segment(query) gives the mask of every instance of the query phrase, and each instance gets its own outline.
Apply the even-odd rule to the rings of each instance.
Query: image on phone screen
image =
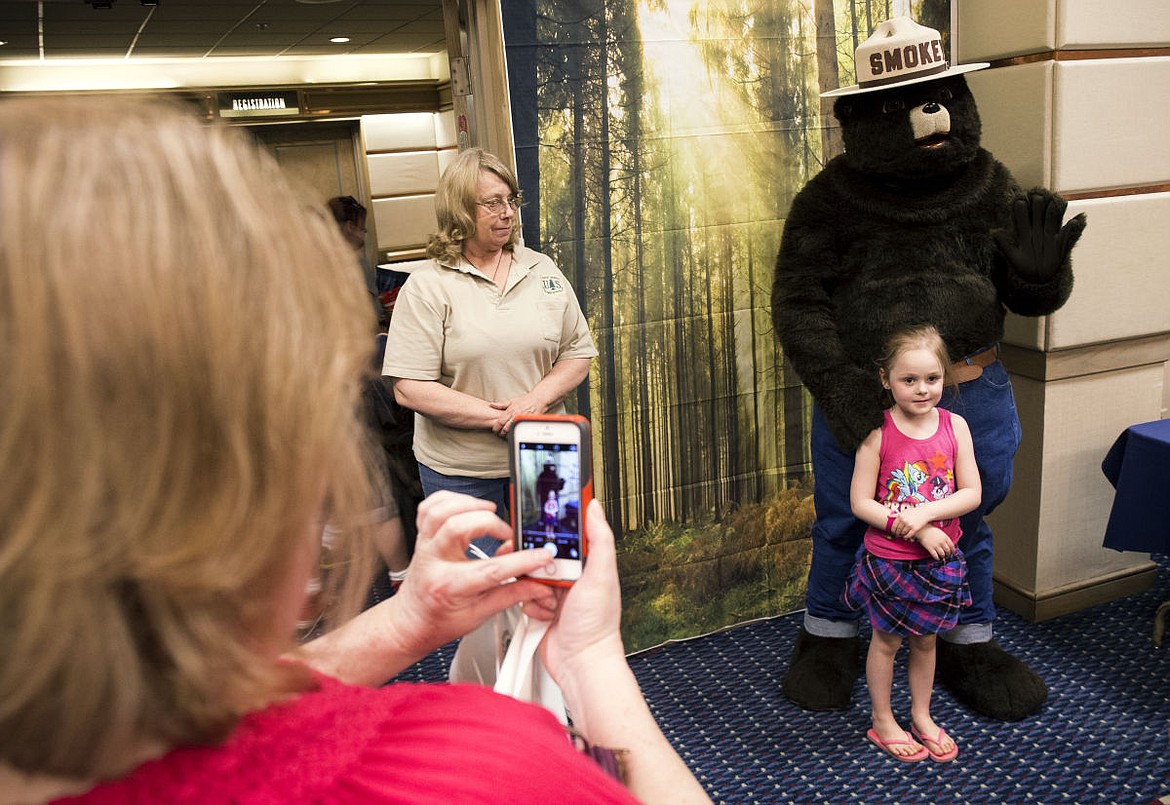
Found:
[[[517,453],[518,463],[518,498],[522,548],[546,548],[556,559],[581,560],[579,530],[581,497],[580,456],[579,445],[572,444],[520,441]]]

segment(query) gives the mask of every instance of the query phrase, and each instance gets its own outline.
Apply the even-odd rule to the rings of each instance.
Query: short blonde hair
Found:
[[[328,517],[358,521],[375,496],[356,400],[373,347],[366,297],[350,251],[318,204],[293,192],[273,159],[227,127],[208,125],[169,105],[102,99],[5,100],[0,106],[0,464],[0,646],[0,760],[24,771],[87,777],[117,776],[144,741],[171,745],[220,741],[242,715],[308,685],[305,669],[272,661],[273,646],[292,645],[292,635],[274,635],[274,592],[291,578],[291,554],[329,505]]]
[[[943,371],[945,384],[954,385],[952,374],[952,365],[944,339],[933,325],[925,324],[910,326],[895,332],[887,339],[882,353],[877,360],[882,380],[888,379],[892,367],[902,353],[914,349],[924,349],[932,353],[938,361]],[[892,398],[888,401],[892,404]]]
[[[459,262],[464,242],[474,236],[478,218],[479,184],[481,172],[486,171],[494,174],[507,184],[512,195],[520,195],[520,189],[514,173],[498,157],[477,147],[464,150],[443,172],[435,196],[435,209],[439,229],[430,237],[426,250],[427,256],[445,265],[454,265]],[[506,247],[513,250],[519,239],[520,222],[518,214],[512,218],[512,231]]]

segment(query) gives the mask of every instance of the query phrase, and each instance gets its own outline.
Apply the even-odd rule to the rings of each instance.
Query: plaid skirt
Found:
[[[873,628],[895,635],[927,635],[949,630],[957,626],[960,608],[970,606],[972,600],[966,576],[966,561],[959,549],[945,562],[928,557],[916,560],[893,560],[874,556],[862,547],[842,597],[845,604],[852,610],[866,609]]]

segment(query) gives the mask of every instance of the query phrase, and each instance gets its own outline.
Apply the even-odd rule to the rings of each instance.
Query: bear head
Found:
[[[944,179],[960,171],[975,158],[980,149],[981,124],[975,100],[963,75],[954,76],[839,97],[834,103],[834,113],[841,125],[846,164],[858,171],[889,183],[918,182],[935,178]]]

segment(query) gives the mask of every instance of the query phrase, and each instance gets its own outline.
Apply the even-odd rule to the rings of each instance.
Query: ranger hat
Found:
[[[939,31],[920,25],[906,15],[882,22],[856,50],[855,65],[857,84],[821,93],[821,98],[869,92],[951,76],[986,68],[990,64],[985,62],[948,67]]]

